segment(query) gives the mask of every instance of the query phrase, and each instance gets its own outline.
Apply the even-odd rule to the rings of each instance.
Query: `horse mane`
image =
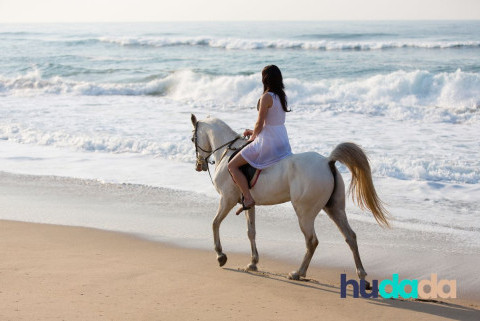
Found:
[[[201,121],[207,124],[211,127],[213,131],[217,130],[221,130],[232,134],[234,136],[238,135],[231,127],[222,120],[221,119],[209,117]]]

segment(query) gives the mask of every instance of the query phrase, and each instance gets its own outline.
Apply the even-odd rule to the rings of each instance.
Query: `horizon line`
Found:
[[[427,18],[423,19],[330,19],[308,20],[254,20],[144,20],[146,21],[138,20],[102,20],[88,21],[84,20],[72,21],[13,21],[0,21],[0,25],[3,24],[73,24],[77,23],[81,24],[88,23],[184,23],[188,22],[195,23],[237,23],[246,22],[244,23],[273,22],[298,23],[301,22],[406,22],[410,21],[415,22],[445,22],[449,21],[453,22],[455,21],[464,22],[468,21],[473,22],[480,22],[480,18],[478,19],[438,19]]]

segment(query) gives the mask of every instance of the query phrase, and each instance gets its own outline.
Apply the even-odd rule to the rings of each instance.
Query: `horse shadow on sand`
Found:
[[[359,300],[365,300],[370,304],[385,307],[389,307],[399,309],[405,309],[424,314],[428,314],[453,320],[480,320],[480,310],[475,308],[437,300],[413,299],[395,299],[373,298],[359,298]],[[340,287],[336,285],[321,282],[315,279],[303,278],[299,281],[290,280],[286,274],[275,273],[266,271],[250,271],[240,268],[222,268],[225,270],[232,272],[248,274],[250,276],[262,278],[277,282],[282,282],[294,286],[307,288],[319,291],[332,293],[340,295]],[[353,294],[351,289],[347,289],[347,297],[353,298]]]

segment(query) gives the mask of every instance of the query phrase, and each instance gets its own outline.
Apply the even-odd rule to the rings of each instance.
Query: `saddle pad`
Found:
[[[249,164],[248,163],[240,167],[240,169],[247,179],[249,189],[253,188],[257,181],[261,171],[253,167]],[[240,152],[248,143],[247,144],[243,146],[239,149],[237,150],[229,157],[228,162],[230,162],[236,154]]]

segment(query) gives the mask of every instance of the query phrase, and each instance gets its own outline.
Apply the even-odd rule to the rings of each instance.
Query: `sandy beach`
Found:
[[[0,221],[1,238],[0,249],[3,258],[0,267],[1,288],[0,293],[0,319],[5,320],[244,320],[309,320],[313,319],[332,320],[369,320],[373,319],[410,320],[478,320],[480,313],[478,302],[459,300],[451,300],[435,303],[386,299],[353,299],[350,294],[347,299],[340,299],[338,275],[343,271],[321,268],[311,268],[308,281],[291,281],[286,278],[286,271],[292,270],[295,266],[263,258],[259,273],[245,272],[241,269],[249,259],[247,255],[234,254],[229,256],[229,262],[225,268],[217,267],[213,252],[174,247],[139,239],[128,235],[92,229],[8,221]]]
[[[322,256],[325,249],[337,249],[333,244],[320,244],[317,259],[309,269],[306,281],[290,281],[286,274],[298,267],[297,258],[287,261],[261,250],[259,272],[247,272],[243,270],[250,260],[248,253],[229,250],[233,243],[225,232],[229,230],[228,223],[223,232],[228,262],[223,268],[218,267],[213,250],[199,249],[200,245],[195,246],[195,239],[182,243],[191,248],[183,248],[168,243],[149,240],[148,234],[142,234],[140,221],[148,216],[147,224],[171,225],[176,229],[185,228],[187,233],[194,233],[179,216],[192,219],[191,213],[197,213],[203,201],[189,194],[132,185],[105,184],[93,181],[54,177],[39,177],[1,173],[0,204],[1,261],[0,266],[0,320],[243,320],[312,320],[369,320],[373,319],[412,320],[435,320],[439,319],[478,320],[480,316],[480,302],[473,292],[459,291],[459,298],[429,302],[406,300],[353,298],[349,289],[347,299],[340,298],[340,273],[346,273],[349,279],[356,279],[353,263],[346,249],[339,254],[349,262],[344,268],[328,266],[328,257]],[[123,215],[130,217],[131,231],[123,228],[124,233],[112,232],[104,229],[115,229]],[[205,221],[205,237],[208,244],[212,243],[209,229],[211,218],[201,215],[196,222]],[[469,265],[476,262],[474,257],[457,255],[457,265]],[[412,269],[422,260],[418,256],[404,262],[404,267]],[[385,265],[390,258],[367,260],[368,266]],[[55,225],[65,221],[69,225],[90,224],[102,229]],[[415,255],[403,244],[400,252],[406,257]],[[164,227],[156,227],[150,233],[166,234]],[[232,217],[237,229],[240,219],[243,233],[244,225],[242,218]],[[165,215],[175,209],[178,222]],[[381,274],[371,273],[368,278],[381,278]],[[207,202],[204,206],[211,207],[215,204]],[[9,217],[28,222],[12,221]],[[248,250],[248,242],[245,234],[245,245]],[[296,250],[299,257],[304,253]],[[385,233],[395,234],[394,230]]]

